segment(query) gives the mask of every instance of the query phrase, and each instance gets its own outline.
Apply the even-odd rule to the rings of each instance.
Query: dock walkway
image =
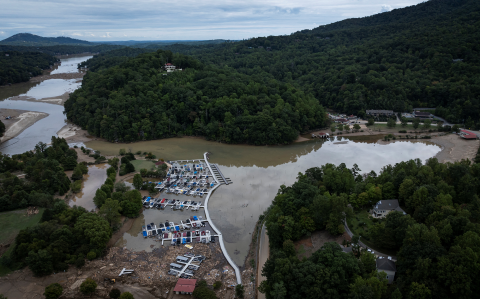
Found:
[[[205,208],[204,210],[208,221],[213,230],[218,234],[219,242],[223,253],[225,257],[234,270],[236,275],[237,284],[241,284],[242,282],[241,275],[240,271],[238,267],[230,257],[225,247],[223,237],[221,232],[214,224],[210,217],[208,209],[208,202],[210,197],[214,190],[220,186],[221,185],[217,184],[214,188],[209,191],[204,204]],[[204,153],[204,158],[207,165],[211,172],[212,173],[214,173],[207,158],[207,153]],[[219,182],[216,175],[214,176],[216,180],[218,184],[219,183]]]
[[[231,178],[225,178],[223,174],[220,170],[217,164],[209,164],[206,158],[207,158],[205,155],[205,160],[211,172],[214,176],[215,177],[217,182],[220,183],[220,181],[222,181],[224,182],[222,183],[227,185],[232,183],[233,182],[229,179]]]

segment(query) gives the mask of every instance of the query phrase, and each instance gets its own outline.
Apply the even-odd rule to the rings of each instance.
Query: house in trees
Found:
[[[177,294],[187,294],[191,295],[193,292],[195,288],[196,283],[196,279],[184,279],[180,278],[177,282],[175,286],[174,291]]]
[[[176,66],[170,63],[166,63],[164,67],[167,71],[171,70],[171,71],[175,70]]]
[[[396,267],[395,262],[394,262],[389,258],[379,257],[376,261],[376,267],[378,272],[384,272],[387,274],[388,284],[392,284],[394,280],[396,271]]]
[[[402,212],[403,214],[407,214],[403,211],[404,210],[400,208],[398,200],[394,199],[392,200],[382,200],[376,203],[371,212],[372,217],[377,218],[383,218],[389,213],[395,211]]]

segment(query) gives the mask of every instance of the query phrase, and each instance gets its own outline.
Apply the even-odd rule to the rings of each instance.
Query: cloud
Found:
[[[4,31],[0,31],[0,35],[4,35],[6,33]]]
[[[178,1],[156,0],[137,0],[133,3],[129,0],[84,0],[80,2],[72,0],[44,0],[40,1],[22,0],[2,0],[2,8],[0,15],[2,30],[7,35],[25,32],[46,36],[54,36],[58,33],[71,36],[75,35],[92,41],[129,39],[166,40],[239,39],[258,36],[281,35],[312,28],[349,18],[363,17],[377,13],[380,6],[382,12],[391,10],[392,6],[398,8],[418,4],[424,0],[404,0],[400,1],[386,0],[298,0],[294,2],[290,0],[186,0]]]
[[[388,12],[392,10],[392,7],[389,5],[384,5],[386,4],[382,5],[381,9],[381,13],[386,12]]]

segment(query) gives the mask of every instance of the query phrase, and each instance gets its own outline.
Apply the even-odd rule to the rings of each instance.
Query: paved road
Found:
[[[358,244],[362,247],[367,249],[371,249],[374,254],[380,256],[387,257],[390,255],[382,253],[378,251],[374,250],[371,248],[370,248],[362,242],[359,240]],[[353,234],[348,227],[348,226],[345,220],[344,224],[345,230],[350,237],[353,237]],[[392,260],[396,261],[397,260],[396,256],[389,256],[393,259]]]
[[[265,294],[261,293],[258,291],[258,287],[262,281],[266,280],[266,278],[265,277],[261,275],[263,267],[269,256],[269,240],[268,236],[266,232],[265,224],[264,224],[261,231],[259,246],[258,264],[257,273],[257,298],[260,299],[265,299]]]

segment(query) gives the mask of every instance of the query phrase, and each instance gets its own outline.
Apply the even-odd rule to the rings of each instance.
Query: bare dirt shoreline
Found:
[[[17,136],[21,133],[26,129],[38,121],[48,116],[48,113],[30,111],[11,109],[0,109],[0,117],[6,126],[6,130],[3,137],[1,137],[0,142],[4,142],[9,140]],[[5,121],[5,116],[10,116],[11,119]]]

